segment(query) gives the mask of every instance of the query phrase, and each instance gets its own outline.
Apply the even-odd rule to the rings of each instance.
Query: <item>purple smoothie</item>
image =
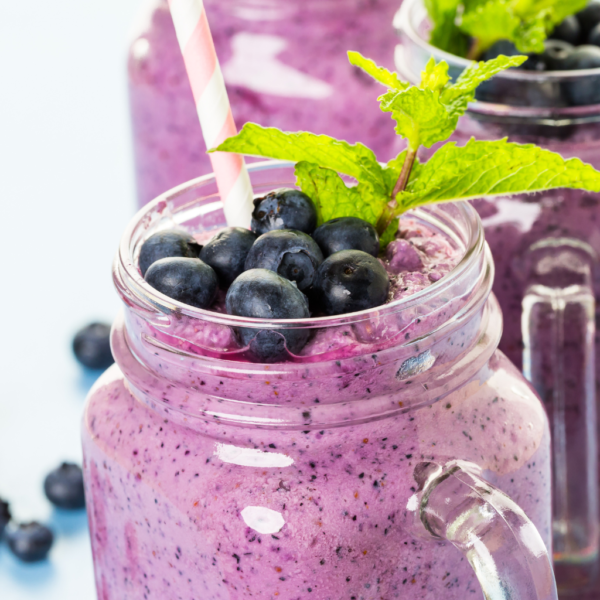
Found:
[[[406,508],[416,489],[415,468],[421,462],[469,461],[524,509],[550,547],[549,434],[542,405],[514,366],[496,348],[502,326],[497,304],[490,292],[492,270],[482,237],[468,228],[478,226],[472,211],[458,204],[416,211],[402,221],[399,238],[389,246],[382,260],[393,280],[389,304],[371,311],[309,322],[316,330],[300,354],[283,363],[261,365],[245,361],[227,324],[232,318],[215,312],[179,307],[173,312],[144,284],[134,265],[140,242],[157,228],[181,223],[194,233],[221,227],[222,213],[209,211],[210,197],[195,210],[188,203],[200,194],[192,188],[187,194],[156,203],[125,236],[114,277],[127,308],[113,332],[113,350],[118,364],[100,379],[88,397],[83,436],[87,496],[98,593],[100,600],[151,598],[243,599],[461,599],[482,593],[468,561],[450,544],[413,536]],[[176,207],[191,211],[186,219]]]
[[[354,142],[360,141],[375,151],[381,161],[395,156],[397,141],[391,133],[389,116],[377,110],[378,84],[348,62],[346,50],[356,50],[389,68],[393,68],[393,52],[397,41],[391,22],[401,0],[261,0],[205,0],[205,5],[228,90],[234,118],[238,127],[249,121],[293,131],[306,130]],[[172,187],[212,171],[203,141],[194,102],[166,0],[149,1],[140,17],[128,59],[130,98],[139,204],[143,205]]]

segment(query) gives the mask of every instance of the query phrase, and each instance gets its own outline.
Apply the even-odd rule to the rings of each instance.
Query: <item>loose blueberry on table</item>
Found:
[[[1,538],[6,527],[12,518],[11,515],[9,503],[0,498],[0,538]]]
[[[18,558],[24,562],[38,562],[46,558],[52,546],[54,539],[52,531],[47,527],[37,522],[30,522],[18,525],[15,529],[8,531],[7,536],[8,545],[13,554]]]
[[[110,332],[111,328],[109,324],[95,322],[88,325],[78,331],[73,340],[72,345],[73,351],[78,361],[84,366],[91,369],[106,369],[114,363],[114,359],[111,352],[110,343]]]
[[[85,500],[83,476],[82,470],[78,465],[71,463],[63,462],[59,467],[49,473],[46,477],[44,483],[44,491],[49,501],[57,507],[65,509],[80,509],[85,507]]]

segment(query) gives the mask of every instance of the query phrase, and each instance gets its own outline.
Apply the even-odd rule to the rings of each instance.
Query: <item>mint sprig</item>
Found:
[[[430,37],[430,42],[441,49],[459,56],[477,58],[497,41],[506,40],[513,42],[518,50],[524,53],[540,53],[544,51],[544,41],[554,28],[567,17],[585,8],[587,0],[508,0],[425,0],[425,5],[433,25]]]
[[[563,159],[560,155],[536,146],[510,143],[506,139],[488,142],[471,139],[465,146],[457,146],[453,141],[442,145],[426,163],[420,163],[417,158],[418,148],[446,141],[453,133],[460,117],[465,113],[478,85],[504,69],[522,64],[526,57],[499,57],[491,61],[476,63],[467,68],[454,84],[449,81],[447,63],[430,60],[422,74],[420,86],[413,86],[400,80],[398,76],[357,53],[349,53],[350,62],[387,87],[388,91],[379,97],[381,111],[389,112],[396,123],[396,132],[407,141],[407,149],[385,165],[380,164],[372,151],[362,144],[352,144],[326,136],[306,132],[290,133],[249,123],[236,135],[212,150],[295,161],[297,185],[316,202],[319,224],[336,217],[356,216],[376,225],[383,246],[393,239],[398,227],[398,217],[407,210],[432,203],[491,196],[533,192],[556,188],[574,188],[600,192],[600,172],[578,159]]]

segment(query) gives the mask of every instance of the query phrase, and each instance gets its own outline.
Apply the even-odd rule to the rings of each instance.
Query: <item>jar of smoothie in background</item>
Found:
[[[417,293],[369,311],[326,318],[269,322],[269,328],[304,330],[309,340],[301,352],[287,361],[269,365],[248,362],[234,340],[235,327],[265,329],[265,322],[197,309],[170,300],[146,284],[136,266],[140,246],[149,235],[163,228],[183,227],[203,240],[225,225],[215,181],[207,175],[164,194],[140,212],[125,233],[114,266],[114,280],[126,307],[113,330],[113,351],[117,364],[103,375],[88,396],[83,425],[84,469],[98,598],[186,597],[204,600],[255,598],[375,599],[386,598],[456,600],[486,591],[486,597],[535,600],[557,598],[548,552],[551,543],[550,446],[547,419],[541,403],[515,366],[496,348],[501,334],[501,314],[491,291],[493,266],[476,211],[466,203],[438,205],[410,213],[417,226],[437,233],[437,243],[451,249],[458,263],[448,274]],[[269,161],[248,167],[256,194],[293,183],[293,164]]]
[[[392,69],[396,36],[392,26],[393,17],[401,0],[205,0],[205,6],[230,99],[233,115],[238,127],[249,121],[293,131],[308,130],[353,142],[360,141],[375,151],[381,160],[388,160],[394,156],[396,140],[390,133],[389,116],[374,110],[379,89],[375,81],[348,63],[347,50],[355,50]],[[174,186],[212,171],[201,132],[195,105],[166,0],[148,0],[139,16],[128,59],[129,87],[139,205],[144,204]]]
[[[480,214],[496,267],[494,290],[503,311],[504,327],[500,348],[521,368],[542,397],[550,418],[553,448],[554,557],[558,586],[575,590],[578,595],[598,575],[598,472],[596,418],[596,394],[600,377],[600,355],[595,327],[599,314],[595,299],[600,297],[600,275],[597,264],[600,251],[600,195],[576,190],[556,190],[535,194],[473,202]],[[510,69],[482,85],[476,102],[472,103],[452,139],[462,145],[472,137],[482,140],[496,140],[506,137],[517,143],[533,143],[568,157],[577,157],[599,169],[600,165],[600,70],[539,72]],[[421,0],[406,0],[394,21],[402,42],[396,52],[396,65],[402,77],[413,82],[419,80],[419,74],[431,55],[448,63],[451,76],[455,79],[470,62],[429,45],[427,15]],[[571,105],[586,98],[599,104]]]

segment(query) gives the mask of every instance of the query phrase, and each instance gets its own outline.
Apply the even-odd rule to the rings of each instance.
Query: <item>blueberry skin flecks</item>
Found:
[[[88,325],[77,332],[72,343],[72,348],[75,356],[80,363],[84,366],[91,369],[106,369],[114,363],[114,359],[111,352],[110,343],[110,334],[111,328],[109,324],[95,322]]]
[[[256,241],[248,253],[245,264],[245,270],[261,268],[271,270],[291,281],[295,282],[299,290],[306,291],[314,284],[317,270],[324,258],[319,245],[307,234],[299,231],[285,230],[274,230],[260,236]]]
[[[334,254],[324,261],[319,269],[316,286],[318,295],[322,308],[326,314],[331,315],[342,314],[364,310],[382,305],[387,300],[390,284],[387,272],[378,260],[365,252],[354,250],[345,250]]]
[[[204,246],[200,252],[199,258],[214,269],[220,284],[223,288],[227,288],[244,270],[244,266],[247,255],[257,236],[251,231],[238,227],[229,227],[219,232]]]
[[[85,507],[85,498],[83,476],[81,468],[77,464],[63,462],[58,468],[50,472],[46,477],[44,481],[44,491],[46,496],[51,503],[60,508],[73,510],[80,509]]]
[[[54,538],[52,531],[47,527],[36,522],[21,524],[15,529],[7,533],[7,539],[8,545],[13,554],[23,562],[37,562],[46,558],[52,546]]]
[[[142,276],[145,276],[148,269],[154,262],[163,258],[176,257],[197,258],[202,246],[196,242],[194,238],[186,232],[175,229],[171,229],[158,232],[149,237],[143,244],[140,250],[139,259],[139,266]]]
[[[9,503],[5,501],[0,498],[0,538],[1,538],[6,527],[10,521],[12,517],[11,515]]]
[[[254,209],[252,215],[251,228],[258,236],[272,230],[291,229],[312,235],[317,223],[317,213],[316,208],[310,197],[298,190],[291,188],[279,188],[263,196],[254,199]]]
[[[325,257],[343,250],[360,250],[369,254],[377,258],[380,247],[379,237],[375,228],[373,225],[359,218],[353,217],[342,217],[328,221],[317,228],[313,234],[313,237],[322,250]]]
[[[304,319],[310,316],[307,298],[298,289],[295,284],[268,269],[251,269],[241,274],[230,287],[226,297],[226,309],[228,314],[243,317],[267,319]],[[275,362],[286,357],[286,349],[293,353],[299,352],[308,339],[309,333],[308,329],[259,329],[240,327],[235,331],[244,347],[249,346],[253,357],[260,362]]]
[[[170,298],[197,308],[206,308],[210,306],[214,299],[217,289],[217,277],[212,267],[197,258],[164,258],[153,263],[146,273],[145,280],[153,287]]]

